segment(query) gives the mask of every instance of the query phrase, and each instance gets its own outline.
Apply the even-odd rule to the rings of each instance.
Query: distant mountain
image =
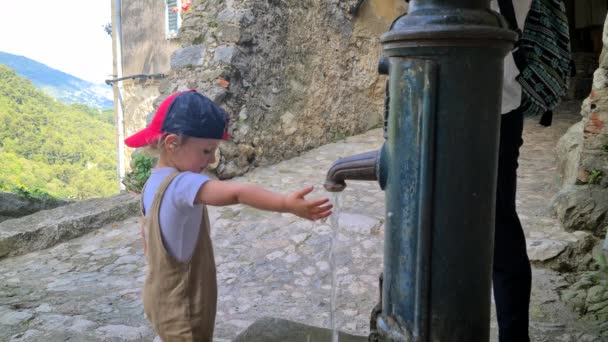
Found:
[[[43,91],[47,94],[62,102],[70,104],[75,103],[80,103],[100,109],[107,109],[113,107],[112,88],[104,84],[95,84],[78,78],[50,67],[26,57],[0,52],[0,64],[4,64],[14,70],[18,74],[25,78],[30,80],[35,86]]]

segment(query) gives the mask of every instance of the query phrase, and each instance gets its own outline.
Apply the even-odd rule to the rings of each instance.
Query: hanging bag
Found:
[[[569,29],[565,5],[562,0],[533,0],[528,14],[525,21],[523,31],[519,31],[512,0],[498,0],[501,13],[507,21],[510,28],[519,33],[520,37],[513,52],[514,59],[521,74],[516,78],[522,87],[522,99],[521,108],[525,116],[550,115],[567,91],[571,57]],[[550,118],[543,117],[541,121],[550,122]]]

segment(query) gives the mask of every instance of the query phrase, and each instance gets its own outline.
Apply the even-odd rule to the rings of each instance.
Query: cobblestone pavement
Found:
[[[136,218],[129,218],[49,249],[0,261],[0,341],[150,341],[155,337],[144,317],[140,297],[145,267]],[[228,341],[259,317],[273,316],[325,327],[329,326],[330,268],[328,254],[332,229],[329,224],[304,221],[289,215],[263,212],[241,206],[210,208],[218,269],[219,295],[216,341]],[[340,329],[365,335],[369,328],[369,315],[378,297],[377,278],[382,269],[384,204],[384,196],[375,183],[351,182],[344,193],[337,250],[337,270],[339,285],[337,319]],[[556,114],[555,125],[545,129],[531,121],[527,122],[520,166],[519,208],[528,235],[540,235],[560,227],[544,208],[556,189],[552,186],[555,168],[553,149],[557,140],[571,124],[578,120],[576,104],[569,104]],[[316,184],[315,196],[326,195],[321,186],[327,168],[340,157],[377,149],[383,140],[381,130],[375,130],[328,145],[273,166],[259,168],[234,181],[254,183],[282,191],[294,190],[305,184]],[[548,270],[535,269],[531,329],[534,341],[596,341],[592,333],[593,323],[576,321],[576,316],[561,303],[555,290],[564,284],[561,276]],[[495,321],[491,332],[496,340]]]

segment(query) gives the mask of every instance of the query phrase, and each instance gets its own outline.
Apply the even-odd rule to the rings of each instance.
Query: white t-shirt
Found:
[[[159,214],[159,222],[164,246],[171,255],[179,261],[184,262],[189,261],[196,246],[202,218],[203,204],[194,205],[197,192],[203,184],[208,181],[209,177],[201,174],[189,172],[181,172],[169,185],[162,199]],[[169,167],[152,169],[151,175],[146,184],[143,194],[144,212],[147,216],[158,188],[163,181],[177,169]]]
[[[519,71],[515,63],[512,52],[505,57],[504,64],[504,76],[501,113],[505,114],[519,107],[521,103],[522,91],[521,86],[515,78],[519,75]],[[513,0],[513,4],[518,26],[522,31],[524,26],[526,17],[530,9],[532,0]],[[491,6],[493,10],[500,12],[497,0],[491,0]]]

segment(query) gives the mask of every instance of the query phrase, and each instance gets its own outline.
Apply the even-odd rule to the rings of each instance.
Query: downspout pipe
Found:
[[[125,157],[124,134],[124,109],[122,95],[123,88],[121,79],[123,71],[122,68],[122,47],[121,40],[122,36],[121,27],[121,0],[114,0],[114,26],[113,28],[114,32],[116,74],[115,77],[118,81],[114,83],[115,91],[116,110],[117,142],[118,165],[117,165],[119,180],[120,191],[126,189],[122,181],[125,175]]]

